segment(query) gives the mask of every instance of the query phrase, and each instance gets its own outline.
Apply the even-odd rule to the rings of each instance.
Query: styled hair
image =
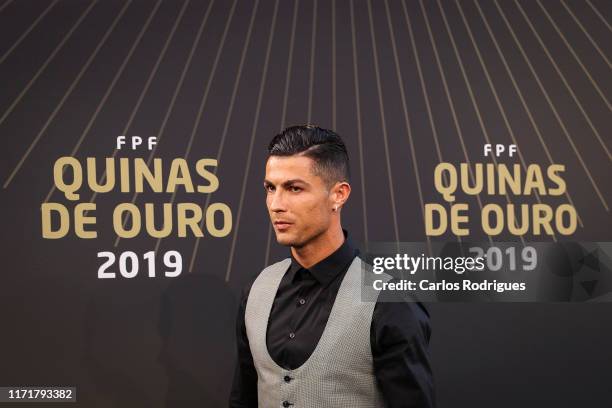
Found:
[[[340,136],[332,130],[324,129],[317,126],[308,124],[288,127],[274,137],[268,147],[269,156],[290,156],[297,155],[309,157],[314,160],[313,172],[324,180],[329,189],[337,182],[345,181],[349,183],[350,175],[349,160],[346,147]]]

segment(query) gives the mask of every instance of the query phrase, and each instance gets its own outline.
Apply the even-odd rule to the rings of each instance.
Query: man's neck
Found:
[[[305,268],[309,268],[327,257],[337,250],[344,242],[344,234],[341,227],[339,226],[336,228],[330,229],[316,239],[304,246],[299,248],[291,247],[291,251],[294,258]]]

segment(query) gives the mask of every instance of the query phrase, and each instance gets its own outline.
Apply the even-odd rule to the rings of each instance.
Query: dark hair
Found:
[[[338,181],[349,181],[350,176],[349,159],[345,145],[339,135],[333,131],[309,124],[292,126],[283,130],[273,138],[268,147],[269,156],[285,156],[300,155],[308,157],[314,160],[313,172],[324,180],[329,189]]]

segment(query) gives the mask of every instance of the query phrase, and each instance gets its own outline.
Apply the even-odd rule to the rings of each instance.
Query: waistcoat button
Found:
[[[285,400],[284,402],[283,400],[282,406],[285,407],[285,408],[291,406],[289,405],[293,405],[293,404]]]
[[[287,375],[288,376],[284,376],[284,381],[288,383],[289,382],[292,380],[292,377],[291,377]]]

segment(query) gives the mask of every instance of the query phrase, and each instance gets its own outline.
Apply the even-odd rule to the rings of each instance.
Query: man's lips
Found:
[[[289,227],[292,223],[291,223],[284,221],[275,221],[274,224],[277,229],[285,229]]]

